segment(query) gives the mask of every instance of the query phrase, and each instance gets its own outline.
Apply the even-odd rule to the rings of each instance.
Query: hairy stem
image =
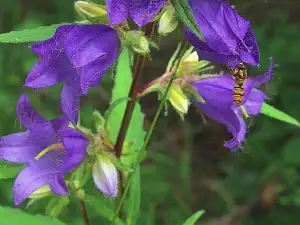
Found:
[[[121,125],[116,142],[115,147],[116,157],[120,158],[122,150],[123,145],[132,115],[137,98],[140,81],[144,66],[145,60],[145,56],[138,55],[135,65],[133,78],[133,82],[132,82],[129,94],[129,99],[130,97],[131,101],[128,101],[127,104],[123,118]],[[153,34],[154,33],[155,23],[150,23],[146,25],[146,31],[145,35],[150,38]]]

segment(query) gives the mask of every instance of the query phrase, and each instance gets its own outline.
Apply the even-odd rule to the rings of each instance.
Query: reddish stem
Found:
[[[81,201],[80,199],[80,206],[84,221],[84,223],[85,225],[89,225],[89,221],[86,209],[85,204],[82,199]]]

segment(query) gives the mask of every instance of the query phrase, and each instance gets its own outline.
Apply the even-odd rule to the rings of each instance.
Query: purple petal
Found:
[[[82,25],[78,26],[71,31],[65,41],[66,52],[68,56],[75,68],[86,66],[86,65],[104,57],[116,48],[118,48],[119,43],[118,37],[116,31],[108,26],[104,25]],[[101,63],[105,63],[99,65],[101,71],[106,69],[110,66],[111,62],[110,55]]]
[[[274,63],[273,62],[273,57],[270,58],[270,63],[268,71],[262,76],[258,76],[252,77],[250,78],[254,84],[255,86],[259,86],[265,84],[270,80],[271,76],[272,76]]]
[[[239,45],[239,49],[238,49],[240,57],[241,57],[242,61],[243,61],[251,65],[256,66],[259,64],[260,57],[259,52],[259,50],[255,37],[251,28],[249,24],[249,26],[248,29],[243,41],[240,41]]]
[[[70,128],[68,128],[65,132],[64,138],[63,142],[68,155],[67,159],[65,161],[63,166],[62,167],[62,171],[65,173],[69,172],[73,170],[81,164],[84,160],[86,156],[86,149],[89,143],[89,142],[82,134],[75,130]]]
[[[140,0],[138,1],[134,1],[132,6],[130,10],[130,14],[135,23],[140,27],[141,27],[152,20],[159,12],[162,7],[163,7],[167,0]]]
[[[61,97],[61,104],[62,110],[63,112],[66,116],[72,123],[77,124],[78,118],[79,109],[80,97],[82,93],[81,88],[79,85],[79,82],[77,82],[67,81],[64,86],[62,90]]]
[[[103,71],[101,67],[98,66],[101,65],[101,61],[106,61],[106,57],[103,58],[98,60],[80,69],[80,81],[82,92],[82,93],[86,95],[88,92],[88,88],[92,86],[95,86],[95,84],[98,84],[100,79],[104,76],[105,72],[105,70]]]
[[[36,43],[31,45],[30,47],[33,52],[41,56],[46,56],[53,53],[53,52],[58,51],[60,52],[64,50],[64,40],[68,33],[70,31],[75,27],[78,25],[65,25],[57,28],[55,33],[53,37],[49,39],[42,41]]]
[[[37,112],[35,110],[32,106],[27,95],[25,94],[23,94],[18,101],[16,110],[19,122],[26,128],[29,129],[37,129],[40,127],[47,125],[49,122],[44,118]]]
[[[39,144],[36,140],[37,137],[33,136],[27,131],[26,132],[11,134],[7,136],[2,137],[0,140],[0,157],[5,160],[12,162],[19,163],[28,163],[42,150],[44,146],[39,145]]]
[[[236,57],[228,55],[224,55],[220,54],[208,47],[206,43],[199,39],[198,38],[194,33],[189,30],[190,29],[185,28],[185,36],[186,38],[196,49],[199,59],[207,60],[218,64],[226,64],[230,61],[234,61],[233,60],[237,61],[236,64],[236,65],[241,62],[238,60],[234,60],[237,58]],[[236,66],[234,65],[232,68],[233,68]]]
[[[49,166],[47,157],[45,157],[36,161],[36,163],[29,166],[21,171],[17,177],[14,184],[14,201],[16,205],[20,205],[23,201],[35,191],[46,184],[50,185],[51,190],[55,190],[57,194],[65,195],[69,194],[68,193],[65,188],[66,186],[64,182],[58,181],[58,176],[62,176],[61,172],[57,171],[53,168]]]
[[[51,184],[50,182],[50,188],[53,193],[60,195],[69,195],[68,189],[66,184],[64,180],[63,174],[62,173],[58,173],[57,175],[53,177],[53,180]]]
[[[221,54],[236,53],[238,39],[227,22],[226,17],[226,12],[232,10],[231,6],[224,2],[219,0],[188,0],[189,5],[190,5],[197,24],[208,46],[216,51]]]
[[[229,131],[230,131],[233,136],[233,138],[225,144],[225,147],[232,149],[234,151],[238,150],[241,146],[245,138],[246,130],[246,126],[244,121],[240,115],[236,113],[232,110],[228,109],[227,110],[213,106],[207,103],[205,104],[198,103],[197,105],[203,113],[204,113],[209,117],[225,125]]]
[[[107,11],[109,20],[112,25],[117,25],[119,24],[128,18],[129,12],[129,4],[130,0],[106,0]]]
[[[250,115],[256,115],[260,113],[262,105],[263,102],[266,97],[266,95],[261,91],[255,88],[252,88],[248,98],[247,99],[247,100],[243,106],[245,107],[246,112]]]
[[[72,66],[64,52],[59,53],[55,52],[46,56],[45,56],[37,63],[35,65],[29,73],[25,81],[24,86],[34,88],[42,88],[51,86],[60,82],[64,80],[68,76],[76,76],[77,72]]]
[[[221,108],[225,109],[229,109],[232,107],[233,103],[233,93],[234,81],[231,75],[224,75],[223,76],[212,78],[205,78],[197,81],[192,84],[198,92],[200,96],[202,96],[205,101],[211,105]]]
[[[94,182],[100,191],[102,191],[105,195],[113,197],[117,196],[118,186],[118,177],[116,168],[112,162],[107,158],[105,156],[99,155],[97,158],[96,162],[93,167],[93,178]]]

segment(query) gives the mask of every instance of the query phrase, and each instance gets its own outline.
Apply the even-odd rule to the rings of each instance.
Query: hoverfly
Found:
[[[233,94],[234,104],[239,105],[242,103],[244,95],[244,85],[245,81],[247,78],[247,70],[244,64],[242,63],[240,63],[233,69],[229,67],[229,70],[233,76],[233,77],[235,81],[234,85]]]

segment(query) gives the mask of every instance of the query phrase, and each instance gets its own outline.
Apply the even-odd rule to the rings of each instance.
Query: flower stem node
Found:
[[[81,1],[76,1],[74,4],[74,6],[79,15],[88,20],[92,22],[98,22],[103,21],[103,19],[107,17],[107,12],[104,6],[91,2]]]
[[[158,33],[164,36],[165,36],[174,31],[178,25],[178,21],[176,17],[175,9],[170,5],[165,8],[166,9],[165,11],[162,15],[159,21],[158,26]]]
[[[150,53],[149,42],[145,36],[143,32],[139,31],[129,31],[125,33],[125,42],[133,51],[143,55],[146,55]]]

